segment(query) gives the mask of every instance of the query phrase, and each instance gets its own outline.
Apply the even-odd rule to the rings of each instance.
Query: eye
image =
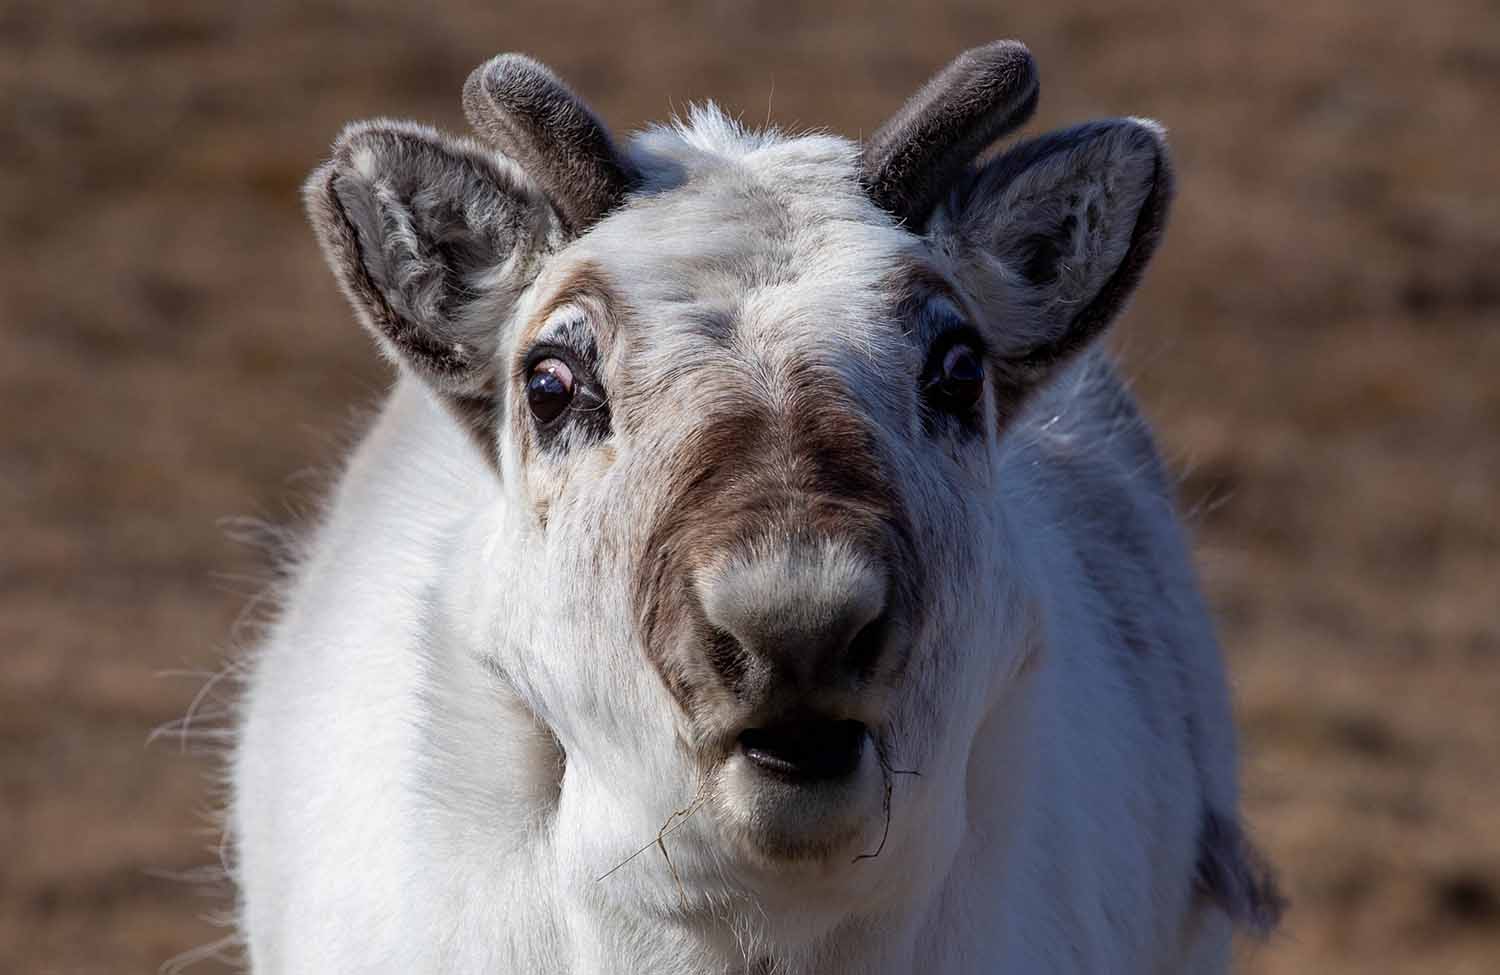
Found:
[[[951,413],[963,413],[973,410],[983,396],[984,370],[980,353],[971,345],[965,342],[958,342],[949,347],[943,354],[939,367],[926,386],[926,392],[933,406]]]
[[[546,424],[555,420],[569,407],[575,395],[575,381],[573,373],[566,363],[556,358],[546,358],[532,366],[526,387],[528,407],[539,423]]]

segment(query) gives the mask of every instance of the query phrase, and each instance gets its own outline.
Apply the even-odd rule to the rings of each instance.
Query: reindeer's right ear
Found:
[[[544,257],[563,243],[559,217],[537,186],[513,163],[472,143],[408,123],[381,121],[353,125],[338,139],[331,160],[313,173],[303,189],[308,214],[330,265],[357,314],[389,356],[426,381],[471,425],[486,425],[495,380],[500,334],[522,290],[534,279]]]

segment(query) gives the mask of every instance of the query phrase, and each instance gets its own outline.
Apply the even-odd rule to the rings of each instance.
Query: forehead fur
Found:
[[[789,136],[776,131],[748,131],[711,105],[693,109],[686,120],[650,129],[634,138],[629,155],[646,178],[640,192],[571,247],[572,257],[601,268],[628,309],[638,339],[630,370],[648,386],[654,371],[718,364],[754,365],[771,381],[789,365],[825,367],[847,375],[854,386],[877,366],[885,368],[912,354],[891,314],[893,282],[919,244],[870,202],[859,181],[857,144],[825,134]]]

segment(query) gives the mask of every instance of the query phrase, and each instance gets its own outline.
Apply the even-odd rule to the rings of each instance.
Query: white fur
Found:
[[[1038,395],[1005,433],[944,451],[924,445],[909,381],[921,354],[877,297],[883,277],[919,246],[866,203],[854,178],[855,147],[839,139],[747,135],[712,111],[638,138],[631,153],[653,181],[635,202],[556,254],[521,300],[520,322],[576,260],[605,264],[651,328],[649,356],[628,363],[637,397],[671,389],[640,442],[523,463],[510,422],[501,427],[499,476],[425,385],[405,374],[346,469],[270,635],[251,657],[233,765],[232,831],[244,931],[254,972],[732,973],[1213,972],[1226,967],[1230,922],[1194,895],[1202,811],[1236,809],[1233,733],[1219,657],[1175,516],[1141,428],[1111,408],[1125,394],[1100,355],[1086,354]],[[780,862],[746,851],[739,812],[756,802],[755,787],[731,772],[705,784],[684,756],[685,719],[632,637],[626,558],[656,497],[648,472],[715,405],[715,375],[749,375],[768,404],[794,403],[787,367],[810,358],[839,370],[863,409],[881,425],[903,495],[932,531],[921,540],[939,573],[928,614],[938,621],[889,706],[893,770],[891,801],[887,835],[877,857]],[[752,269],[758,206],[746,187],[767,188],[785,218],[787,267]],[[674,325],[687,311],[725,310],[745,325],[728,351]],[[859,851],[875,852],[885,832],[878,773],[854,807]],[[1122,563],[1081,511],[1125,524],[1145,563]],[[1119,614],[1141,622],[1155,651],[1142,657],[1120,646]],[[1145,564],[1158,568],[1170,591],[1150,593],[1138,583]],[[545,532],[535,514],[539,499],[551,504]]]

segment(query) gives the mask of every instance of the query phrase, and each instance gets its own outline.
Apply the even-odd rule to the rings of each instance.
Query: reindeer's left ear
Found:
[[[951,270],[977,302],[986,321],[979,324],[998,361],[1003,381],[1017,397],[1034,387],[1084,347],[1114,319],[1134,289],[1160,238],[1172,192],[1172,177],[1162,129],[1148,121],[1121,119],[1084,124],[1019,144],[969,176],[948,197],[929,223],[928,234],[937,248],[953,260]]]

